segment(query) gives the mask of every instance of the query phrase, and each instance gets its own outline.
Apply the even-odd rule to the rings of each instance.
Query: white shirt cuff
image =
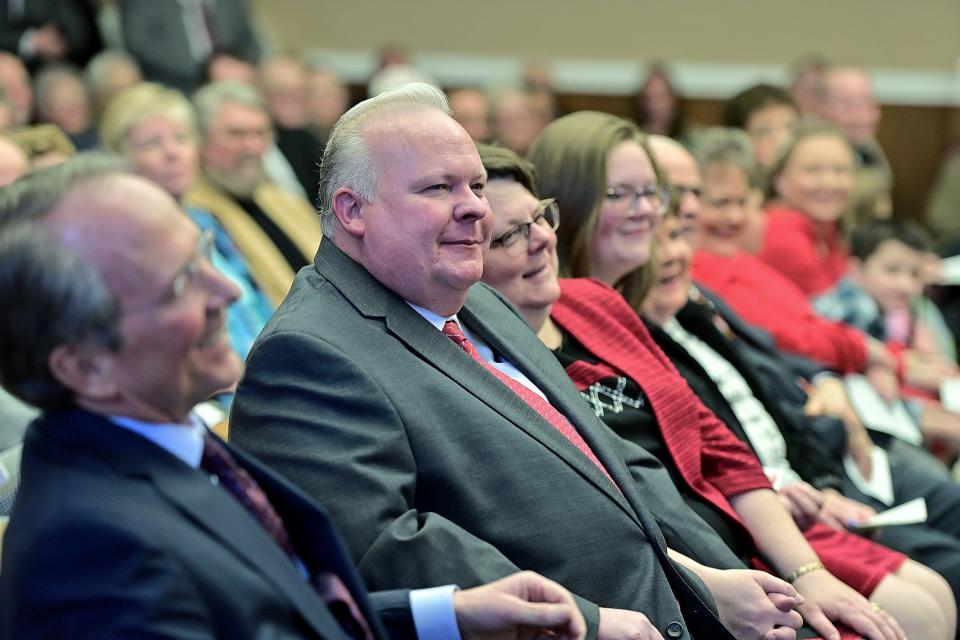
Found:
[[[425,589],[411,590],[409,596],[413,621],[419,640],[461,640],[453,604],[453,594],[458,588],[455,584]]]

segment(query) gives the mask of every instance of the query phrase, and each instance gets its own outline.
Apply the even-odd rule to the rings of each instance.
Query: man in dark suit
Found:
[[[234,405],[231,435],[240,446],[255,452],[329,507],[366,581],[378,589],[400,584],[427,585],[439,580],[473,585],[524,568],[540,571],[576,593],[593,639],[730,638],[711,609],[711,596],[699,579],[670,563],[660,526],[687,552],[713,554],[714,566],[741,567],[731,553],[681,501],[659,464],[646,451],[615,438],[597,420],[555,360],[512,307],[479,281],[493,223],[484,194],[485,172],[469,135],[451,118],[442,92],[420,83],[389,92],[358,105],[342,117],[328,143],[322,163],[320,194],[325,236],[313,266],[301,270],[288,297],[253,348]],[[756,586],[738,591],[743,616],[758,615],[766,595]],[[728,598],[740,572],[703,571],[718,595]],[[768,637],[792,637],[793,629],[768,630]],[[773,600],[796,602],[789,586]]]
[[[367,595],[326,512],[276,474],[218,440],[190,413],[196,403],[234,383],[241,370],[225,331],[225,309],[239,293],[209,262],[209,242],[168,194],[109,159],[82,157],[27,177],[0,194],[0,306],[18,311],[0,316],[0,382],[15,395],[41,408],[42,414],[28,429],[22,456],[22,485],[5,539],[0,589],[0,638],[74,637],[255,638],[450,639],[511,638],[552,628],[562,637],[581,640],[586,628],[568,592],[529,572],[477,589],[453,593],[452,587],[416,592],[399,591]]]

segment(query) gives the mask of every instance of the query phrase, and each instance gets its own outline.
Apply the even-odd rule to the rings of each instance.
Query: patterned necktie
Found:
[[[449,320],[444,324],[443,333],[475,360],[510,389],[563,435],[568,441],[579,449],[606,477],[616,484],[605,468],[579,433],[569,421],[547,401],[524,385],[498,369],[480,357],[475,347],[462,332],[458,324],[454,320]]]
[[[202,469],[215,476],[220,484],[240,502],[289,556],[294,557],[294,551],[287,532],[282,520],[270,503],[266,495],[249,474],[233,460],[229,453],[215,437],[205,433],[203,451],[200,465]]]
[[[282,519],[274,509],[265,493],[248,473],[234,461],[231,455],[215,437],[208,433],[204,435],[204,446],[200,465],[202,469],[217,477],[219,485],[223,487],[241,503],[290,557],[294,559],[295,553]],[[313,576],[312,585],[348,636],[356,640],[373,640],[373,635],[369,625],[343,581],[335,573],[322,572]]]

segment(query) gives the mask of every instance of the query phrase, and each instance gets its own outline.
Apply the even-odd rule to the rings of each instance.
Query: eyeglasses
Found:
[[[692,187],[670,183],[667,186],[671,194],[676,195],[678,199],[682,198],[685,194],[689,193],[698,199],[702,198],[703,191],[702,187]]]
[[[169,303],[179,301],[185,297],[195,282],[199,273],[205,262],[209,263],[212,259],[215,235],[212,229],[201,230],[198,236],[195,250],[190,258],[177,273],[174,277],[164,296],[158,300],[141,305],[133,309],[124,310],[126,315],[135,315],[152,311]]]
[[[704,200],[704,206],[713,209],[724,209],[724,210],[732,208],[743,209],[749,204],[750,200],[749,196],[740,198],[730,197],[726,198],[708,199]]]
[[[625,187],[611,187],[606,190],[605,196],[612,206],[621,213],[632,215],[637,212],[641,200],[645,200],[653,208],[656,215],[661,216],[665,214],[669,206],[670,198],[670,192],[663,184],[653,184],[641,190],[635,190]]]
[[[508,255],[515,256],[528,249],[531,235],[531,228],[533,224],[556,231],[559,226],[559,206],[555,198],[551,198],[540,201],[531,221],[517,225],[498,237],[492,240],[490,245],[491,249],[502,248]],[[526,241],[521,243],[521,239]]]
[[[184,297],[195,280],[204,262],[211,262],[213,251],[214,231],[210,229],[204,229],[199,234],[195,253],[174,278],[170,291],[171,299],[178,300]]]

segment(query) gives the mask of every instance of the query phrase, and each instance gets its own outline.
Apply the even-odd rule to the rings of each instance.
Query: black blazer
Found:
[[[192,468],[149,441],[94,414],[79,409],[43,415],[30,426],[24,443],[21,488],[4,541],[0,594],[0,638],[70,637],[75,638],[141,637],[201,638],[320,638],[349,640],[323,603],[278,545],[234,497],[212,483],[206,473]],[[254,460],[231,447],[236,459],[259,483],[286,524],[296,551],[310,572],[333,571],[341,577],[381,639],[385,634],[377,613],[386,611],[393,638],[414,638],[406,592],[383,593],[370,600],[325,510]]]
[[[817,488],[838,487],[842,471],[842,457],[828,450],[818,439],[816,432],[812,430],[802,412],[803,405],[776,392],[769,373],[760,374],[743,351],[751,348],[748,342],[737,338],[729,340],[712,322],[713,309],[706,305],[690,301],[677,315],[677,319],[686,330],[703,341],[732,365],[744,378],[753,393],[774,420],[786,442],[788,461],[802,478]],[[738,438],[750,445],[743,428],[732,408],[713,381],[697,361],[661,328],[645,320],[653,338],[664,351],[697,395],[731,430]],[[794,404],[794,411],[783,411],[783,405],[789,403]],[[780,385],[795,384],[791,381],[779,380]],[[788,375],[781,365],[779,376]]]

